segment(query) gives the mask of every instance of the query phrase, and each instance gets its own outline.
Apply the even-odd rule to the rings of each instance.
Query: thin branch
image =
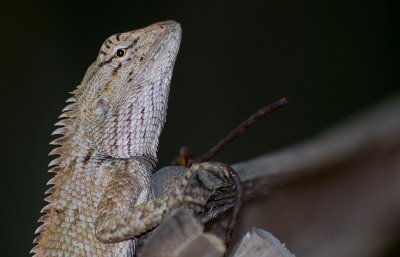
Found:
[[[212,159],[220,152],[224,149],[242,134],[250,127],[256,123],[257,121],[281,108],[288,104],[287,98],[283,98],[269,105],[262,108],[255,113],[247,119],[236,128],[232,131],[224,138],[214,146],[214,147],[204,154],[192,160],[192,163],[204,162],[209,161]]]

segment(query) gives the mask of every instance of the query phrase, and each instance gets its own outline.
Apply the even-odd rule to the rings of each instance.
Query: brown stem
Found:
[[[286,98],[281,98],[281,99],[269,105],[264,107],[251,116],[242,123],[235,129],[232,131],[216,145],[206,153],[192,160],[192,163],[199,163],[208,161],[213,158],[227,146],[240,136],[246,130],[256,122],[264,117],[269,114],[285,106],[288,102]]]

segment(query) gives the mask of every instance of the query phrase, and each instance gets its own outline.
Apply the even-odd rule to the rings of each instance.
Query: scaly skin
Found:
[[[50,153],[60,156],[50,163],[50,171],[57,174],[47,183],[55,185],[45,193],[50,195],[45,199],[49,204],[41,211],[45,214],[38,220],[43,224],[35,232],[40,234],[34,241],[37,245],[31,250],[37,256],[133,256],[135,251],[134,238],[157,224],[152,221],[142,222],[149,207],[159,209],[162,214],[158,219],[167,211],[162,206],[174,207],[177,201],[162,199],[149,201],[152,197],[150,182],[155,163],[159,135],[165,121],[170,80],[181,37],[181,30],[178,23],[170,21],[153,24],[145,28],[112,36],[103,44],[96,60],[89,68],[82,82],[73,93],[73,97],[66,101],[71,103],[64,109],[56,126],[61,126],[53,133],[63,135],[51,143],[60,146]]]

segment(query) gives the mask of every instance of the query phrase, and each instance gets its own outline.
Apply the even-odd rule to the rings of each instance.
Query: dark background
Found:
[[[216,159],[234,163],[302,141],[369,106],[395,94],[399,88],[399,79],[397,75],[399,58],[398,42],[395,37],[398,30],[398,5],[385,1],[314,0],[308,1],[281,0],[277,1],[49,1],[24,1],[2,2],[1,29],[1,88],[0,92],[1,136],[1,198],[2,256],[26,256],[32,245],[40,209],[44,206],[43,195],[50,175],[45,172],[50,159],[47,155],[51,148],[48,144],[53,127],[68,95],[80,82],[87,68],[96,57],[99,47],[109,35],[142,27],[161,20],[172,19],[179,21],[183,29],[183,38],[172,82],[167,122],[160,143],[159,154],[160,166],[166,165],[175,157],[180,146],[188,145],[197,153],[205,152],[224,135],[260,107],[283,96],[289,97],[291,105],[259,123]]]

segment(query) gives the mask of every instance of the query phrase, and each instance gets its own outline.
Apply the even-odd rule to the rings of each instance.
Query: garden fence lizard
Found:
[[[60,126],[53,133],[61,136],[50,143],[59,146],[49,154],[60,156],[49,163],[50,170],[56,175],[47,183],[54,186],[46,191],[48,205],[43,208],[44,215],[38,221],[44,223],[35,231],[38,235],[34,242],[36,246],[31,250],[37,256],[133,256],[135,251],[135,237],[147,231],[158,224],[161,218],[181,200],[178,192],[175,198],[153,199],[151,185],[152,173],[157,160],[156,154],[160,133],[166,118],[167,103],[173,68],[181,40],[181,27],[176,21],[166,21],[153,24],[145,28],[111,36],[102,45],[96,60],[88,69],[81,83],[73,92],[56,125]]]

